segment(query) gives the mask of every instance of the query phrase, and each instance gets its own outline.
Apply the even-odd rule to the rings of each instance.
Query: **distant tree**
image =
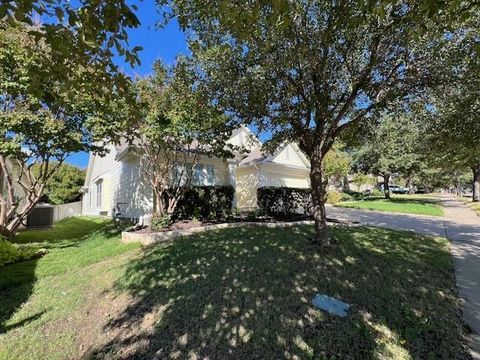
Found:
[[[76,52],[71,53],[51,47],[48,42],[36,38],[34,31],[43,31],[41,27],[29,27],[25,25],[10,24],[0,22],[0,176],[3,180],[4,191],[0,192],[0,235],[12,237],[42,196],[48,182],[69,154],[80,151],[103,151],[100,143],[94,143],[104,139],[113,139],[117,136],[118,124],[125,121],[117,107],[125,101],[121,88],[123,81],[117,82],[116,74],[106,69],[102,72],[98,70],[97,53],[83,54]],[[33,165],[37,167],[36,177],[32,171]],[[66,32],[65,37],[78,35]]]
[[[438,86],[432,88],[426,101],[426,106],[423,113],[425,123],[429,125],[426,132],[429,152],[437,159],[437,166],[450,170],[454,165],[457,172],[462,172],[466,167],[471,170],[473,181],[473,201],[480,201],[480,83],[480,23],[480,12],[476,12],[476,16],[472,16],[462,21],[457,32],[443,40],[445,49],[450,56],[436,59],[438,72],[436,76],[442,79]]]
[[[336,143],[332,148],[326,155],[323,162],[323,171],[325,175],[325,182],[324,186],[337,183],[343,180],[348,174],[350,170],[351,166],[352,158],[348,153],[344,151],[344,145],[340,143]]]
[[[419,129],[412,120],[411,118],[404,116],[395,116],[390,114],[382,116],[379,125],[374,125],[364,137],[364,144],[359,150],[355,157],[354,166],[356,169],[366,173],[374,174],[382,177],[385,198],[390,199],[390,194],[389,185],[392,175],[399,175],[403,174],[408,178],[409,186],[413,188],[412,183],[412,176],[420,161],[420,156],[416,150],[415,144],[420,134]]]
[[[365,121],[394,101],[403,100],[432,79],[425,64],[437,49],[433,38],[442,34],[437,23],[430,21],[426,14],[426,2],[310,1],[294,1],[282,0],[273,2],[255,1],[236,3],[225,0],[218,0],[208,4],[197,0],[173,1],[173,15],[177,16],[182,27],[189,30],[192,52],[201,65],[205,78],[209,83],[212,96],[231,114],[242,121],[256,123],[259,129],[271,131],[273,144],[288,141],[297,142],[310,161],[313,208],[315,223],[315,243],[328,245],[330,237],[326,222],[323,162],[336,139],[349,127]]]
[[[80,190],[84,183],[85,179],[85,171],[75,166],[65,163],[64,163],[59,166],[57,171],[53,174],[47,182],[45,188],[44,193],[42,198],[47,202],[53,204],[63,204],[80,200],[81,198]],[[39,175],[41,168],[42,167],[37,164],[32,167],[32,173],[35,178]],[[55,162],[52,162],[51,166],[56,166]]]
[[[137,82],[137,89],[141,116],[131,126],[129,133],[133,138],[133,142],[140,150],[142,157],[142,170],[154,193],[154,213],[164,216],[171,216],[180,200],[191,185],[199,160],[203,157],[216,157],[225,158],[233,155],[226,143],[233,129],[223,111],[211,103],[200,80],[185,58],[180,58],[176,66],[168,67],[157,61],[154,66],[154,74]]]
[[[377,185],[377,179],[373,176],[370,174],[358,173],[354,173],[352,181],[360,190],[365,184],[366,186],[371,185]]]

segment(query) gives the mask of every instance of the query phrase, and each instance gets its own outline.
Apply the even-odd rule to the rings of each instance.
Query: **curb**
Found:
[[[122,232],[122,242],[126,243],[139,242],[143,245],[148,245],[160,242],[171,240],[176,238],[209,231],[213,230],[234,228],[250,226],[261,226],[271,228],[280,228],[301,225],[311,225],[315,222],[311,220],[303,220],[305,221],[281,222],[270,223],[260,222],[250,222],[228,223],[201,226],[183,230],[174,230],[165,232],[147,233]]]

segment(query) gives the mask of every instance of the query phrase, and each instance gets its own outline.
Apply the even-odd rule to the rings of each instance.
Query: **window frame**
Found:
[[[96,191],[95,202],[96,208],[101,208],[103,204],[103,179],[101,179],[95,182],[95,193]]]

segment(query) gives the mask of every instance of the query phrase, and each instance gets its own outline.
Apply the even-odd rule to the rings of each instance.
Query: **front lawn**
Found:
[[[480,216],[480,202],[474,202],[469,198],[461,197],[460,199],[468,206],[476,212],[476,214]]]
[[[344,202],[336,204],[335,206],[360,209],[376,211],[392,212],[413,214],[435,216],[443,216],[443,210],[438,200],[432,197],[413,195],[395,195],[389,200],[382,198],[368,198],[364,200]]]
[[[427,358],[459,359],[466,355],[448,240],[377,228],[339,227],[332,229],[337,241],[336,247],[323,253],[305,240],[313,232],[310,227],[275,229],[255,227],[217,231],[179,239],[138,250],[137,245],[123,245],[108,223],[103,228],[70,246],[56,249],[34,263],[11,265],[1,269],[0,298],[1,325],[0,330],[0,359],[44,358],[53,359],[91,358],[184,359],[324,358],[328,359],[363,358],[392,359]],[[352,304],[349,316],[342,319],[313,308],[311,301],[316,293],[325,293]],[[29,267],[32,277],[14,280]]]

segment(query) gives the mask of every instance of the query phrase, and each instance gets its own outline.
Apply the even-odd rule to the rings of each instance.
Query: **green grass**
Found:
[[[103,228],[110,220],[106,218],[98,217],[72,217],[56,222],[52,229],[44,229],[20,231],[13,241],[18,244],[35,243],[55,244],[81,241],[87,237],[93,232]]]
[[[355,201],[339,203],[334,206],[342,207],[378,211],[402,213],[435,216],[443,216],[443,210],[438,200],[432,197],[413,195],[396,195],[389,200],[382,198],[372,198],[361,201]]]
[[[461,197],[457,197],[462,201],[469,207],[475,211],[478,216],[480,216],[480,202],[473,202],[471,198]]]
[[[448,240],[441,238],[433,238],[377,228],[337,227],[332,229],[338,245],[324,252],[309,244],[307,238],[312,235],[311,227],[276,229],[253,227],[206,233],[148,247],[141,251],[120,243],[107,224],[71,246],[57,249],[34,265],[35,280],[28,283],[11,281],[22,267],[17,264],[1,269],[0,304],[2,323],[0,334],[0,359],[151,358],[209,358],[213,359],[294,358],[336,359],[357,358],[397,359],[420,358],[462,358],[466,352]],[[311,306],[311,300],[319,291],[353,304],[349,316],[342,319],[325,313]],[[30,289],[20,302],[15,297],[24,286]]]
[[[36,246],[47,248],[48,252],[43,258],[8,265],[0,269],[0,359],[39,359],[46,358],[53,359],[78,357],[78,349],[72,348],[72,332],[77,330],[67,326],[63,329],[55,328],[55,324],[63,319],[69,319],[84,303],[93,290],[102,290],[101,284],[108,279],[113,282],[119,274],[117,268],[123,257],[139,247],[137,244],[124,244],[119,241],[119,227],[104,218],[83,217],[63,220],[49,230],[29,230],[22,233],[14,240],[26,246],[31,242]],[[99,264],[105,264],[112,261],[112,267],[97,268]],[[114,278],[109,278],[109,274],[116,274]],[[50,331],[46,329],[53,326]]]

